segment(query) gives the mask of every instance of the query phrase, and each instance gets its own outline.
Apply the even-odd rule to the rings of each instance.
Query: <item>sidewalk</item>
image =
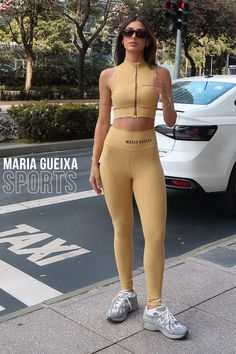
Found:
[[[73,140],[63,141],[35,144],[17,143],[0,143],[0,158],[5,157],[24,155],[38,153],[49,152],[69,150],[87,148],[93,147],[93,139]]]
[[[120,289],[118,278],[110,279],[87,288],[76,291],[44,302],[31,308],[24,309],[15,313],[0,317],[0,354],[80,354],[84,353],[121,354],[133,353],[138,354],[187,354],[191,353],[202,354],[231,354],[236,353],[236,234],[227,238],[202,247],[177,258],[166,260],[164,278],[162,299],[176,318],[189,328],[189,335],[184,340],[172,340],[165,337],[159,332],[150,332],[142,328],[142,314],[144,309],[146,296],[145,291],[145,278],[142,268],[134,272],[134,287],[137,291],[139,303],[139,309],[129,315],[125,322],[117,324],[106,321],[106,314],[111,301]]]

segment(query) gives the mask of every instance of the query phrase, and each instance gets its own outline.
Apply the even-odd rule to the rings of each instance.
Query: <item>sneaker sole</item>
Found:
[[[144,321],[143,322],[143,328],[148,330],[155,331],[160,331],[162,334],[171,339],[180,339],[184,337],[188,334],[188,330],[185,334],[180,335],[170,334],[163,329],[158,327],[154,324]]]

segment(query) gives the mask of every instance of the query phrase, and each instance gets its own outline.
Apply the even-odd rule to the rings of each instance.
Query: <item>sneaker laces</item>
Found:
[[[171,324],[169,323],[173,323],[176,322],[177,324],[177,320],[172,314],[169,310],[167,306],[163,304],[161,304],[161,307],[163,307],[163,312],[159,312],[157,309],[157,314],[160,318],[162,323],[168,323],[169,326]],[[156,300],[160,303],[161,303],[161,299]]]
[[[177,322],[176,318],[172,315],[168,308],[164,305],[161,306],[164,306],[164,310],[160,315],[161,319],[162,317],[164,321],[164,323]]]
[[[112,306],[117,307],[124,306],[126,302],[129,306],[132,310],[132,307],[129,299],[130,293],[129,291],[123,290],[124,291],[120,291],[117,296],[113,299],[112,304]]]

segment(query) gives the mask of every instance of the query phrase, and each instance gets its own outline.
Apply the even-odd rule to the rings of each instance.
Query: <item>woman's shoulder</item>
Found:
[[[115,72],[115,67],[111,67],[113,68],[108,68],[103,70],[100,75],[100,79],[102,83],[103,82],[108,88],[111,88],[112,84],[114,80]]]
[[[159,74],[163,76],[168,76],[169,74],[169,70],[167,68],[156,65],[153,66],[157,73],[158,74]]]
[[[100,77],[104,79],[108,79],[114,74],[115,68],[116,67],[113,67],[105,69],[102,71],[101,70]]]
[[[152,65],[152,70],[156,70],[158,72],[162,74],[164,74],[164,75],[169,73],[169,70],[163,67],[164,66],[160,66],[156,64],[154,65]]]

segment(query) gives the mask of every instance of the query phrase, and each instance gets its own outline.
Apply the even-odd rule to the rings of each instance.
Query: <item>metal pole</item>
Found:
[[[211,56],[211,64],[210,75],[212,75],[213,67],[213,57],[211,54],[210,58]]]
[[[180,69],[181,55],[182,39],[181,30],[178,29],[177,31],[176,42],[175,63],[174,74],[174,79],[178,79],[180,76]]]

